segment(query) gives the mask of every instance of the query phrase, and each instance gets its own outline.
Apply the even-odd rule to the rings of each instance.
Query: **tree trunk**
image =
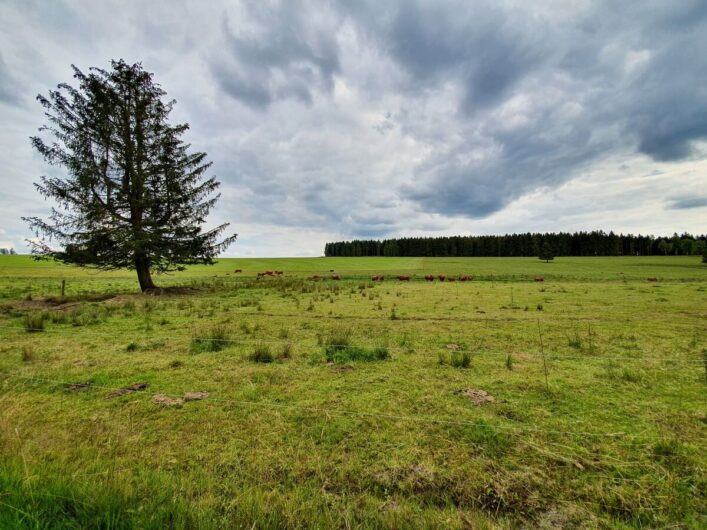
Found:
[[[145,257],[136,257],[135,262],[135,266],[140,286],[142,293],[156,288],[152,280],[149,265],[149,259]]]

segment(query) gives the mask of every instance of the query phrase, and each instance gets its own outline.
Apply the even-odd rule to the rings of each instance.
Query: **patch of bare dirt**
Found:
[[[84,383],[68,383],[64,385],[64,386],[67,391],[74,392],[78,392],[86,390],[90,388],[92,384],[91,382],[86,382]]]
[[[139,391],[145,390],[149,386],[148,383],[137,383],[115,390],[109,393],[106,397],[108,399],[130,394]]]
[[[164,394],[155,394],[152,398],[152,402],[157,405],[168,407],[181,407],[185,401],[180,398],[172,398]]]
[[[129,302],[136,300],[136,295],[116,295],[104,300],[104,303],[108,305],[123,305]]]
[[[183,398],[185,402],[200,400],[206,399],[209,395],[209,393],[205,391],[197,391],[193,392],[189,392],[185,394]]]
[[[475,405],[479,406],[483,405],[487,403],[492,403],[496,401],[494,397],[483,390],[479,389],[468,388],[462,391],[461,390],[461,394],[469,398]]]

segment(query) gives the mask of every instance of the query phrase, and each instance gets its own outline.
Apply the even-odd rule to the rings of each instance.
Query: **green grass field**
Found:
[[[186,287],[162,296],[138,295],[134,272],[98,272],[15,256],[0,256],[0,528],[597,528],[704,528],[707,524],[707,267],[696,257],[559,258],[549,264],[528,258],[353,258],[222,259],[215,265],[154,278],[158,285]],[[425,274],[472,275],[472,282],[424,282]],[[283,277],[256,279],[257,271],[283,270]],[[186,392],[208,391],[206,399],[183,402]],[[396,274],[412,274],[412,282],[394,280]],[[140,383],[148,385],[136,391],[115,391]],[[382,284],[370,281],[374,274],[387,275]],[[343,280],[327,279],[333,269]]]

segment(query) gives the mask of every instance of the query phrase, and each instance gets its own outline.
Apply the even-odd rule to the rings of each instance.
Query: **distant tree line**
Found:
[[[15,255],[16,253],[14,249],[15,248],[0,248],[0,255]]]
[[[326,243],[324,256],[341,256],[345,257],[366,256],[435,257],[453,256],[476,257],[507,257],[538,256],[544,247],[551,249],[553,254],[559,256],[609,256],[632,255],[704,255],[707,248],[707,235],[675,234],[671,237],[657,237],[649,235],[616,234],[612,232],[594,231],[570,233],[532,233],[497,235],[393,238],[384,240],[357,240]]]

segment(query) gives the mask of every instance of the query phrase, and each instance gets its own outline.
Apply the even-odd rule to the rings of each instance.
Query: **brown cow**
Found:
[[[374,275],[376,276],[372,276],[372,281],[376,282],[377,281],[383,281],[385,277],[383,276],[385,275]]]
[[[658,278],[656,277],[649,277],[648,276],[647,281],[652,282],[657,282],[658,280]]]
[[[398,278],[401,281],[410,281],[410,276],[408,275],[399,275]]]
[[[425,280],[429,282],[433,282],[434,280],[434,276],[430,275],[426,275],[425,278]]]
[[[462,275],[461,277],[460,275],[459,281],[464,282],[469,281],[473,278],[467,275]]]
[[[265,274],[264,272],[259,272],[258,271],[257,276],[258,279],[266,275]]]
[[[444,282],[446,278],[446,276],[444,275],[439,275],[438,277],[439,281]]]
[[[236,273],[242,273],[242,269],[235,269],[234,273],[235,272]]]
[[[332,274],[331,279],[336,280],[341,280],[341,276],[338,274]]]
[[[279,276],[283,275],[283,271],[274,271],[274,274],[278,276]]]
[[[544,282],[544,277],[535,277],[534,280],[536,282]]]
[[[447,278],[448,283],[449,282],[453,282],[456,281],[456,278],[452,277],[451,277]]]

